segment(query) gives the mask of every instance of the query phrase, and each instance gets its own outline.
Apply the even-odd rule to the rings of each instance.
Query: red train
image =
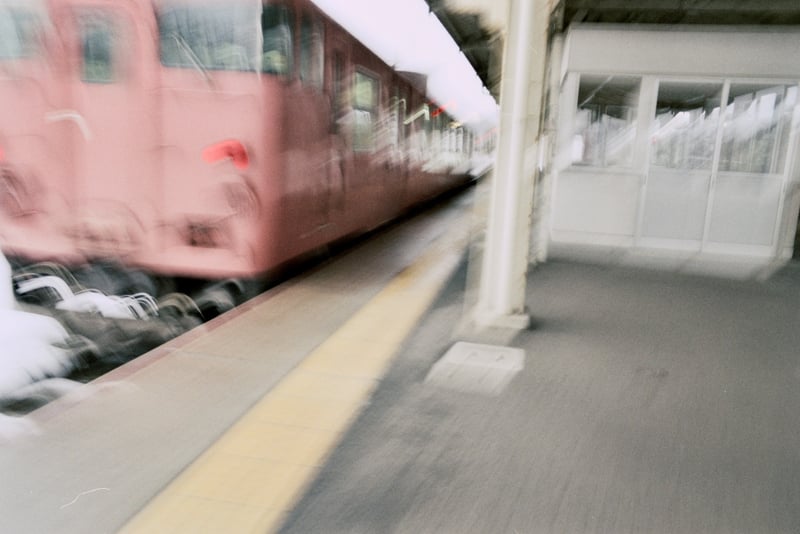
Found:
[[[396,72],[307,0],[213,0],[0,0],[0,242],[6,254],[31,260],[56,259],[69,265],[106,257],[157,274],[211,279],[256,277],[297,256],[338,239],[376,227],[418,203],[468,181],[473,136],[427,98],[422,77]]]

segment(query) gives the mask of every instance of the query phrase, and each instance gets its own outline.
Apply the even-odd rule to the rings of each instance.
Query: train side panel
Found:
[[[47,176],[48,206],[11,216],[5,209],[4,244],[35,243],[19,250],[31,258],[33,250],[59,252],[75,260],[108,257],[161,274],[204,278],[253,277],[334,240],[377,227],[412,206],[465,181],[464,140],[442,107],[425,99],[423,83],[398,74],[307,0],[194,2],[190,0],[51,0],[50,13],[58,28],[57,46],[46,47],[48,58],[11,82],[0,78],[0,91],[13,101],[31,93],[20,107],[0,117],[0,147],[7,168],[12,158],[30,177]],[[30,233],[36,225],[53,228],[50,232]]]
[[[67,100],[61,78],[64,66],[60,62],[60,45],[44,1],[1,0],[0,5],[0,238],[8,251],[38,259],[52,258],[67,259],[75,257],[71,239],[59,230],[70,220],[76,193],[68,140],[74,129],[82,126],[66,106]]]

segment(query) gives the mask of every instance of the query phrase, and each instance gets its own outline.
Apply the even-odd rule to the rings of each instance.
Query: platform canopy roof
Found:
[[[312,0],[316,5],[385,61],[399,71],[415,72],[427,76],[427,96],[446,109],[455,119],[480,130],[485,130],[495,126],[500,115],[497,103],[457,44],[424,0]]]
[[[800,2],[793,0],[643,0],[636,1],[622,0],[561,0],[560,4],[563,9],[563,25],[592,22],[596,23],[673,24],[724,25],[800,25]]]
[[[523,0],[536,2],[536,13],[549,12],[551,33],[563,31],[571,24],[576,23],[735,26],[800,26],[800,0],[552,0]],[[463,51],[486,85],[492,89],[499,83],[499,70],[493,63],[499,61],[498,37],[502,38],[506,28],[509,0],[425,0]]]

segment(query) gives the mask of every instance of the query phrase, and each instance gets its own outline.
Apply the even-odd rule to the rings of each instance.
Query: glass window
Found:
[[[258,3],[246,3],[236,2],[229,4],[225,3],[187,6],[183,4],[179,4],[161,9],[158,13],[158,19],[161,61],[165,66],[171,67],[241,71],[256,70],[259,57],[259,35],[258,26],[261,7]]]
[[[373,132],[373,122],[374,118],[373,113],[363,110],[354,110],[354,121],[353,144],[354,150],[368,151],[374,149],[375,139]]]
[[[718,126],[722,87],[722,83],[703,83],[671,82],[661,81],[659,85],[655,117],[650,137],[651,145],[650,165],[660,167],[675,169],[696,169],[711,170]]]
[[[394,125],[393,124],[394,134],[398,146],[404,141],[407,136],[407,133],[405,123],[407,116],[407,102],[408,98],[405,92],[396,87],[392,109]]]
[[[34,56],[39,53],[44,24],[43,15],[29,8],[25,8],[0,5],[0,60],[7,59],[15,59]]]
[[[401,157],[402,144],[404,140],[403,135],[402,115],[404,114],[404,101],[399,98],[400,90],[396,85],[393,89],[393,96],[389,99],[389,104],[381,114],[375,128],[376,145],[376,149],[381,152],[385,158],[390,161],[397,162]]]
[[[338,132],[340,128],[340,122],[346,114],[346,109],[350,107],[347,102],[345,87],[345,61],[342,53],[338,51],[334,51],[333,55],[332,70],[332,92],[331,96],[333,113],[331,115],[333,131]]]
[[[443,120],[444,118],[438,106],[436,106],[436,110],[431,113],[431,128],[430,147],[433,153],[437,154],[443,150],[442,144]]]
[[[368,109],[373,110],[377,107],[378,85],[378,80],[372,76],[359,72],[355,72],[354,99],[354,107],[361,109]]]
[[[635,77],[582,75],[580,79],[579,92],[572,151],[574,163],[601,167],[614,166],[630,166],[632,162],[634,141],[636,134],[636,115],[640,83],[640,79]]]
[[[114,58],[115,54],[116,34],[112,21],[108,16],[101,13],[91,12],[84,12],[79,15],[79,21],[82,56],[81,76],[83,81],[90,83],[110,83],[114,81],[116,75]]]
[[[353,100],[354,116],[354,134],[353,145],[355,150],[373,150],[375,145],[374,124],[376,116],[378,101],[378,79],[361,72],[356,72],[354,78]]]
[[[263,72],[272,74],[287,75],[291,72],[292,58],[292,29],[290,12],[287,7],[279,5],[265,5],[262,12],[262,21],[263,43],[261,68]]]
[[[784,169],[789,138],[792,114],[798,98],[798,86],[772,86],[738,83],[732,83],[723,122],[723,138],[719,167],[720,171],[727,171],[753,173],[782,173]]]
[[[300,80],[307,84],[318,88],[322,86],[323,80],[323,33],[321,24],[306,15],[304,15],[301,21],[300,34],[299,66],[300,72]]]

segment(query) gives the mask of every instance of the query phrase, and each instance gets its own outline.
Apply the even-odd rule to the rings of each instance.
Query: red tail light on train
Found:
[[[248,168],[249,164],[249,157],[246,149],[240,141],[234,139],[230,140],[224,140],[209,146],[204,149],[202,154],[204,161],[210,164],[216,163],[230,158],[237,169],[244,170]]]

